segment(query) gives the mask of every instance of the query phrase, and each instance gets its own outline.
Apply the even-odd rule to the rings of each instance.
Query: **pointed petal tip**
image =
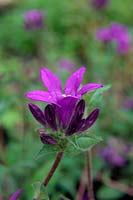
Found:
[[[54,91],[58,91],[61,95],[62,89],[62,88],[60,80],[57,76],[57,75],[53,73],[50,69],[46,68],[41,68],[40,71],[40,76],[43,83],[49,92]]]
[[[21,188],[17,190],[9,199],[10,200],[17,200],[17,199],[22,192],[24,190]]]

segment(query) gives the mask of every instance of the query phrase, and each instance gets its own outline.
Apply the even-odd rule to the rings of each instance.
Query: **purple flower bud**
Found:
[[[78,129],[81,128],[82,124],[83,126],[83,120],[81,120],[83,116],[85,108],[85,102],[84,100],[80,100],[76,106],[71,119],[68,127],[65,134],[70,136],[71,135],[76,132],[77,132]]]
[[[84,124],[80,130],[80,131],[84,131],[91,127],[95,122],[97,119],[99,115],[99,111],[101,111],[97,108],[93,110],[90,114],[85,120]]]
[[[53,105],[47,105],[45,108],[45,118],[48,126],[52,128],[53,130],[57,130],[56,119],[55,110]]]
[[[45,121],[45,117],[43,112],[42,111],[39,107],[32,103],[30,103],[28,104],[29,108],[29,109],[36,120],[40,123],[45,126],[46,125]]]
[[[102,9],[106,8],[109,2],[109,0],[91,0],[91,2],[92,6],[96,9]]]
[[[42,28],[44,24],[44,20],[43,17],[44,19],[43,13],[39,10],[31,10],[27,12],[26,12],[24,16],[24,24],[26,29],[29,30],[33,30],[40,29]]]
[[[55,139],[51,136],[45,133],[43,129],[39,129],[40,137],[41,140],[43,144],[47,144],[54,145],[57,143]]]

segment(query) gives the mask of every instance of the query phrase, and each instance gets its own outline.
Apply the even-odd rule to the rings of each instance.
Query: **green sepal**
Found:
[[[93,146],[97,144],[97,143],[102,141],[102,138],[97,136],[85,134],[81,136],[74,139],[73,138],[73,142],[72,140],[68,140],[68,142],[67,146],[65,150],[65,154],[66,153],[73,156],[74,155],[78,154],[82,152],[90,150]]]

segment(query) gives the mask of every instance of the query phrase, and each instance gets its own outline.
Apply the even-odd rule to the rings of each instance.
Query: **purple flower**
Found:
[[[92,6],[96,9],[102,9],[106,8],[109,2],[109,0],[91,0],[91,2]]]
[[[111,35],[110,34],[110,29],[109,31],[108,27],[106,27],[99,29],[96,33],[96,39],[106,43],[111,41],[112,39]]]
[[[39,10],[31,10],[27,12],[26,12],[24,16],[24,24],[26,29],[28,30],[32,30],[41,29],[43,27],[44,23],[44,17],[43,13]]]
[[[17,200],[17,199],[21,193],[22,191],[22,189],[18,189],[9,199],[10,200]]]
[[[83,95],[89,91],[98,89],[99,88],[103,86],[102,84],[93,83],[84,85],[80,90],[79,87],[81,83],[86,69],[85,67],[82,67],[79,69],[70,76],[66,82],[65,86],[64,87],[64,91],[62,88],[61,83],[58,77],[48,69],[46,68],[42,68],[40,71],[40,73],[42,81],[47,89],[47,91],[39,90],[34,90],[26,93],[26,97],[33,100],[45,102],[52,103],[56,105],[60,105],[62,99],[67,97],[71,97],[75,99],[80,99]]]
[[[112,42],[112,41],[116,42],[116,47],[117,45],[116,49],[118,54],[125,54],[130,51],[131,41],[130,36],[128,30],[124,25],[118,23],[114,23],[106,27],[99,29],[96,33],[96,38],[101,41],[104,42]]]
[[[108,145],[104,148],[100,150],[100,153],[102,157],[108,164],[119,167],[123,167],[126,164],[127,160],[127,155],[130,150],[129,145],[125,144],[121,139],[115,138],[111,138],[108,143]]]
[[[129,52],[130,48],[130,38],[128,34],[126,34],[122,36],[118,39],[117,44],[117,50],[118,54],[127,54],[125,53]]]

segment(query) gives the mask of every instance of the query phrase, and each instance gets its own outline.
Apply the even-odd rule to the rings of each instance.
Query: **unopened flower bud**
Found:
[[[43,125],[47,124],[45,122],[45,118],[44,114],[39,107],[32,103],[29,103],[29,105],[28,103],[29,109],[36,120]]]

